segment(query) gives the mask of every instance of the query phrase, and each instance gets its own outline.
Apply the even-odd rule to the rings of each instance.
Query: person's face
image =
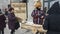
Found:
[[[14,10],[12,10],[11,13],[14,13]]]
[[[38,10],[42,9],[40,7],[36,7],[37,11]]]
[[[8,11],[6,8],[5,11]]]

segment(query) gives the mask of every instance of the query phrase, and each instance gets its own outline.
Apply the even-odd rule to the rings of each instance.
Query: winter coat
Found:
[[[47,34],[60,34],[60,15],[56,14],[58,15],[50,15],[46,17],[43,27],[45,30],[49,30],[47,32]]]
[[[8,15],[8,11],[5,11],[5,15],[7,16]]]
[[[16,23],[15,19],[15,15],[13,13],[9,13],[8,16],[8,25],[9,29],[14,30],[15,28],[15,21]]]
[[[42,25],[43,24],[43,20],[44,18],[41,19],[41,16],[45,16],[44,12],[41,10],[42,11],[37,10],[33,10],[32,14],[31,15],[33,18],[33,23],[36,24],[41,24]]]
[[[54,6],[55,8],[53,8],[53,12],[52,9],[49,11],[49,15],[46,18],[44,22],[43,28],[46,30],[47,30],[47,33],[46,34],[60,34],[60,6],[59,6],[59,2],[57,2],[53,4],[52,8]],[[51,12],[50,11],[51,11]],[[52,12],[52,13],[51,13]]]
[[[0,15],[0,30],[4,29],[6,26],[6,21],[5,23],[6,17],[4,15]]]
[[[60,10],[59,6],[59,2],[55,2],[48,11],[47,13],[50,15],[53,14],[57,13],[57,10],[59,14],[60,13],[59,9]]]

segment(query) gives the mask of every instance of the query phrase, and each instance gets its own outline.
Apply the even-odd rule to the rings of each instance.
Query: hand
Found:
[[[44,16],[41,16],[41,18],[44,18]]]
[[[47,17],[49,14],[46,14]]]

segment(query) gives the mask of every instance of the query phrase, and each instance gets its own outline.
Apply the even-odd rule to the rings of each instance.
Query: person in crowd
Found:
[[[11,34],[15,34],[15,21],[16,23],[15,19],[14,8],[10,8],[8,14],[8,26],[11,31]]]
[[[6,17],[3,15],[5,14],[2,14],[1,8],[0,10],[0,34],[4,34],[4,29],[6,26],[6,21],[5,23]]]
[[[8,15],[8,11],[6,7],[5,12],[6,17]]]
[[[8,4],[8,10],[7,8],[8,12],[10,8],[12,8],[11,4]]]
[[[8,4],[8,9],[12,8],[11,7],[11,4]]]
[[[44,8],[44,13],[47,13],[47,7]]]
[[[45,14],[43,10],[41,10],[41,2],[39,5],[39,2],[35,5],[36,9],[34,9],[31,15],[33,18],[33,23],[36,24],[42,25],[43,23],[43,19],[45,18]]]
[[[47,17],[49,14],[47,12],[48,10],[46,6],[44,9],[44,12]]]
[[[43,27],[46,31],[47,29],[47,33],[45,34],[60,34],[60,9],[59,2],[55,2],[52,6],[48,11],[48,15],[49,14],[45,19]]]

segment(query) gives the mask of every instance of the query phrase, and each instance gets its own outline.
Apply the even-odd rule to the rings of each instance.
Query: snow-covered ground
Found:
[[[32,31],[27,31],[26,29],[22,29],[20,28],[14,32],[16,33],[14,34],[33,34]],[[6,27],[4,31],[5,34],[10,34],[10,30],[8,29],[8,25],[6,25]]]

